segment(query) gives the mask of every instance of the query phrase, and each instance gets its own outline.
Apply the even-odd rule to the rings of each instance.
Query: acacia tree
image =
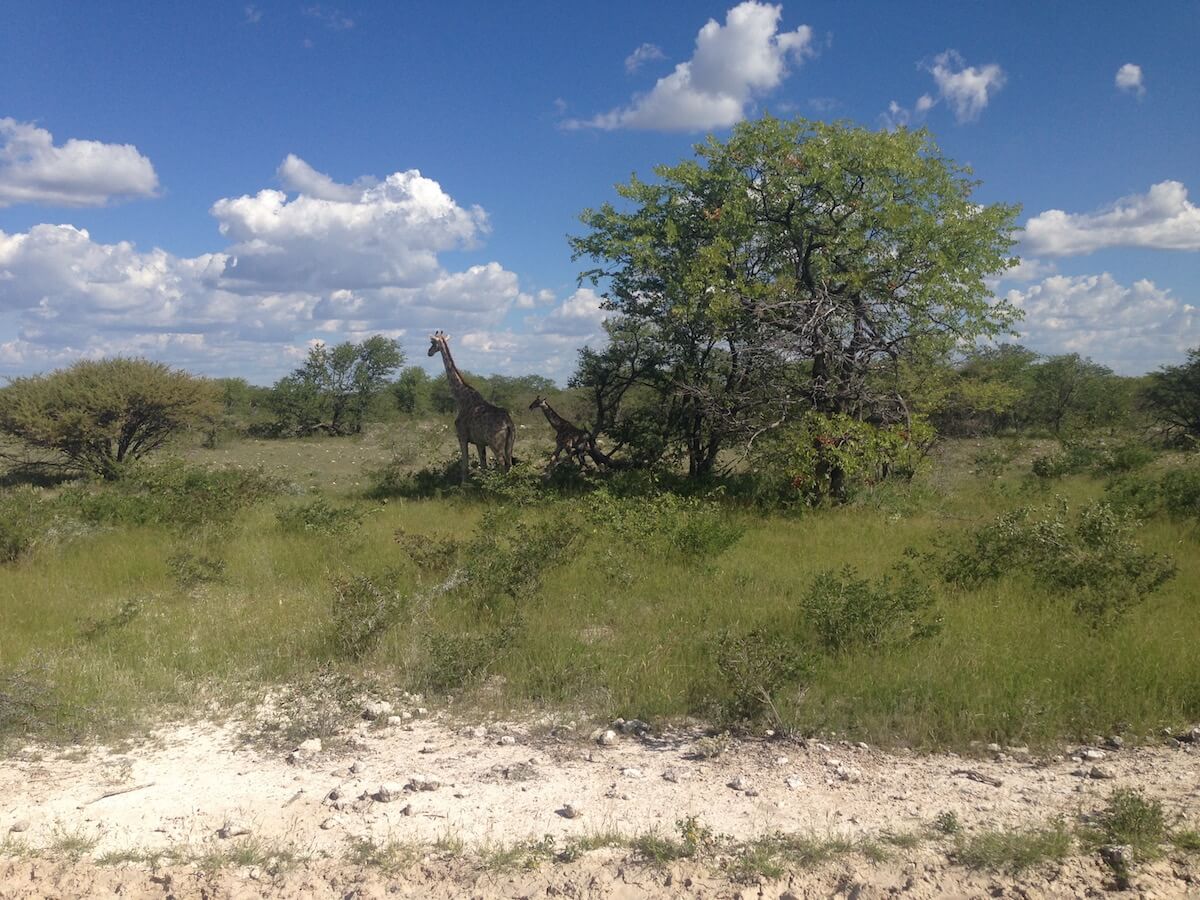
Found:
[[[159,449],[171,436],[191,426],[215,420],[220,409],[218,388],[211,382],[145,359],[120,357],[98,361],[83,361],[49,374],[16,379],[0,391],[0,430],[30,447],[61,453],[69,465],[115,480],[126,464]]]
[[[690,473],[705,474],[725,442],[788,423],[807,410],[885,422],[905,415],[904,397],[896,389],[901,362],[945,355],[955,346],[1002,333],[1019,315],[1009,304],[993,299],[983,279],[1008,267],[1017,207],[975,203],[968,171],[943,158],[926,131],[873,132],[843,123],[785,122],[769,117],[737,126],[727,142],[712,138],[696,148],[698,160],[655,169],[655,185],[634,179],[616,189],[632,210],[619,212],[611,203],[582,215],[591,232],[571,240],[576,257],[587,256],[600,263],[580,276],[604,283],[605,307],[637,325],[659,351],[648,355],[638,382],[658,386],[664,418],[677,440],[687,445]],[[575,379],[585,386],[597,378],[585,365]],[[596,357],[582,357],[594,370]]]
[[[384,389],[391,374],[404,363],[404,355],[396,340],[375,335],[359,343],[343,342],[330,348],[322,343],[312,347],[304,364],[282,379],[273,387],[271,404],[281,423],[299,432],[310,431],[319,427],[333,434],[360,433],[371,400]]]
[[[1141,398],[1149,410],[1162,434],[1169,439],[1183,441],[1200,439],[1200,347],[1188,351],[1186,363],[1174,366],[1165,366],[1148,376],[1148,383]]]

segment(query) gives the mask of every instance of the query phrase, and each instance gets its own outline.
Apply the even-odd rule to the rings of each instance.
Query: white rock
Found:
[[[417,775],[411,777],[407,785],[410,790],[417,791],[433,791],[437,789],[441,786],[441,782],[433,776],[427,775]]]
[[[571,803],[565,803],[560,810],[560,814],[565,818],[572,819],[579,818],[582,814],[582,809],[576,805]]]
[[[320,828],[323,830],[330,830],[336,826],[336,820],[332,818],[325,818],[320,824]]]
[[[640,768],[632,767],[621,768],[620,772],[622,776],[629,778],[637,779],[644,778],[644,771]]]
[[[596,742],[603,746],[612,746],[616,744],[619,739],[616,731],[612,729],[606,729],[596,738]]]
[[[386,701],[376,700],[371,700],[364,703],[362,714],[364,719],[375,720],[381,718],[385,718],[393,712],[393,708],[392,704]]]
[[[422,707],[417,707],[414,711],[416,716],[426,716],[428,712],[426,708]]]
[[[320,753],[322,750],[322,742],[320,738],[311,738],[300,743],[297,749],[303,753],[310,754]]]
[[[1080,755],[1084,761],[1097,761],[1105,759],[1107,755],[1104,751],[1096,749],[1085,749],[1080,751]]]
[[[487,737],[487,727],[480,725],[482,726],[476,726],[469,731],[474,738],[481,739]]]
[[[778,756],[774,761],[777,766],[783,766],[788,764],[789,760],[788,756]]]
[[[19,819],[10,826],[9,831],[13,833],[21,833],[29,830],[30,826],[30,822],[26,819]]]
[[[792,790],[798,790],[804,786],[804,779],[798,775],[790,775],[785,780],[785,785]]]
[[[404,792],[404,787],[396,782],[385,782],[380,785],[372,797],[379,802],[385,803],[392,802],[402,797]]]
[[[663,779],[671,783],[678,783],[690,777],[690,773],[688,770],[676,768],[668,768],[662,774]]]
[[[397,727],[403,724],[405,720],[403,717],[396,715],[391,715],[387,717],[387,725],[390,727]]]
[[[218,837],[225,839],[250,834],[250,829],[245,823],[228,821],[219,828],[217,833]]]
[[[516,738],[510,735],[505,735],[498,740],[498,744],[502,746],[511,746],[516,744]]]
[[[746,792],[752,788],[748,780],[743,775],[739,775],[727,783],[728,787],[738,791]]]
[[[350,773],[354,774],[358,774],[364,771],[365,765],[361,760],[354,760],[349,768]]]

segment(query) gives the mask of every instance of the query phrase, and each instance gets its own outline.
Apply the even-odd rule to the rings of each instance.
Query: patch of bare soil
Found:
[[[0,763],[0,898],[113,896],[146,897],[815,897],[1091,896],[1115,890],[1112,872],[1099,859],[1079,854],[1013,875],[971,871],[955,863],[930,823],[952,817],[965,833],[1036,827],[1061,815],[1069,824],[1087,820],[1117,787],[1134,787],[1163,804],[1170,818],[1200,812],[1200,745],[1134,749],[1066,748],[1063,756],[1044,760],[1012,748],[971,757],[886,753],[862,745],[776,740],[738,741],[716,757],[698,758],[701,734],[683,731],[658,735],[616,734],[606,746],[590,734],[511,725],[460,729],[435,718],[385,719],[354,726],[335,749],[310,742],[291,753],[244,742],[245,723],[173,725],[134,749],[70,752],[30,745]],[[746,842],[776,832],[809,836],[817,841],[877,842],[889,835],[915,836],[877,861],[855,851],[782,875],[740,871],[741,884],[719,862],[683,860],[656,866],[626,846],[586,849],[616,836],[658,835],[678,840],[677,822],[691,817],[715,834]],[[1171,854],[1135,869],[1131,888],[1144,897],[1200,896],[1198,859]],[[545,851],[505,857],[505,850],[525,841]]]

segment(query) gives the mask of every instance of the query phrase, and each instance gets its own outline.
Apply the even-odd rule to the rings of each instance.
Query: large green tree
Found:
[[[357,433],[361,430],[366,413],[373,399],[386,388],[391,374],[404,363],[404,355],[396,340],[375,334],[359,343],[344,342],[331,347],[323,344],[312,347],[304,364],[276,383],[272,391],[271,404],[282,426],[298,432],[310,431],[319,427],[333,434]]]
[[[1193,440],[1200,439],[1200,347],[1188,351],[1186,362],[1179,365],[1164,367],[1148,376],[1148,382],[1143,391],[1142,400],[1162,433],[1170,439]]]
[[[145,359],[120,357],[98,361],[84,361],[46,375],[18,378],[0,391],[0,430],[31,447],[56,452],[70,465],[115,480],[127,464],[160,448],[170,437],[187,428],[211,422],[220,412],[220,394],[214,383]]]
[[[616,189],[624,203],[583,212],[587,234],[570,239],[575,255],[596,263],[581,275],[600,285],[621,336],[637,335],[603,354],[586,348],[574,383],[593,392],[599,382],[638,384],[653,392],[667,440],[683,448],[692,474],[705,475],[727,443],[791,421],[808,410],[882,422],[901,418],[906,410],[898,372],[906,360],[944,356],[954,347],[1005,332],[1018,311],[991,296],[984,279],[1009,266],[1016,207],[979,204],[969,172],[943,157],[926,131],[872,131],[845,124],[766,118],[737,126],[727,142],[712,138],[696,148],[697,159],[656,168],[653,184],[635,178]],[[621,348],[637,349],[637,371]],[[606,418],[618,422],[622,415],[609,409]]]

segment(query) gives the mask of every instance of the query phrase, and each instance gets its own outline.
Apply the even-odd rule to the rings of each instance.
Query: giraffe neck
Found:
[[[572,426],[555,411],[552,408],[548,403],[544,402],[542,406],[543,411],[549,422],[556,431],[560,431],[564,429],[570,429]]]
[[[441,350],[444,366],[452,395],[460,406],[476,401],[480,396],[476,390],[466,383],[453,360],[448,345],[442,342]]]

